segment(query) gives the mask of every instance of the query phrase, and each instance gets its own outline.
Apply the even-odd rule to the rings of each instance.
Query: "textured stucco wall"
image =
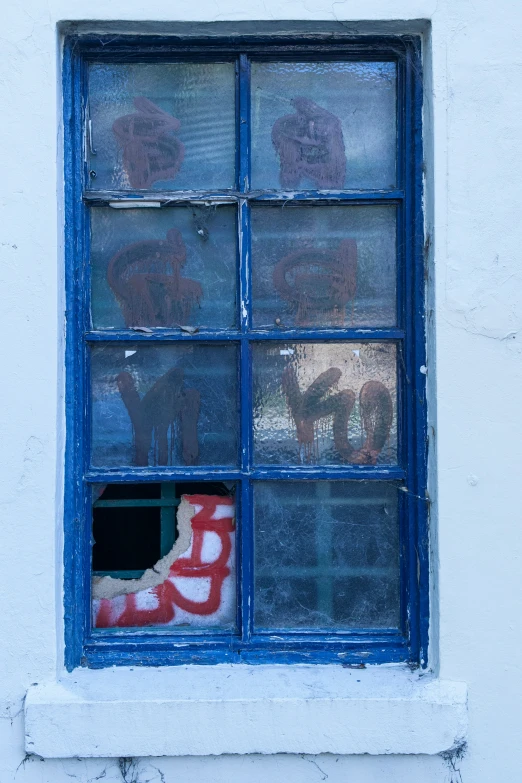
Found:
[[[522,764],[521,725],[522,681],[518,651],[521,643],[522,541],[517,469],[521,463],[521,282],[519,209],[522,174],[522,100],[520,96],[522,9],[515,0],[355,0],[348,2],[261,0],[202,0],[197,4],[159,0],[152,6],[136,0],[23,0],[4,5],[0,52],[0,155],[3,163],[0,196],[0,310],[2,379],[0,501],[0,600],[2,629],[0,651],[0,783],[64,783],[69,780],[138,783],[249,781],[389,783],[486,783],[519,780]],[[437,455],[437,471],[432,460],[431,492],[436,501],[432,522],[434,576],[432,659],[442,678],[468,682],[470,726],[467,751],[462,759],[421,756],[227,756],[125,761],[24,759],[22,701],[29,684],[55,679],[62,662],[61,591],[61,515],[63,444],[63,287],[60,202],[58,21],[82,19],[208,21],[257,19],[362,20],[431,20],[427,76],[428,97],[426,158],[431,251],[432,300],[430,358],[432,449]]]

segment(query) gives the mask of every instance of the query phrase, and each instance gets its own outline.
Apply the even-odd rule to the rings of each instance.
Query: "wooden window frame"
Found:
[[[424,245],[422,151],[422,64],[420,36],[359,37],[323,35],[289,38],[244,36],[202,39],[188,38],[70,35],[64,41],[63,72],[64,108],[66,333],[66,412],[64,590],[65,622],[65,662],[69,671],[80,664],[95,667],[130,664],[154,665],[235,662],[264,663],[336,663],[351,664],[401,662],[427,667],[429,588],[428,535]],[[197,333],[145,334],[130,330],[93,330],[88,320],[88,211],[92,206],[137,197],[131,192],[98,192],[92,189],[86,165],[86,73],[89,62],[217,61],[236,62],[237,106],[237,190],[217,193],[186,191],[177,197],[196,201],[229,200],[237,205],[241,238],[238,281],[241,318],[238,330],[201,330]],[[397,185],[393,189],[337,192],[297,191],[290,196],[301,203],[395,204],[397,211],[397,327],[364,329],[289,329],[282,332],[252,329],[250,277],[247,258],[250,241],[250,212],[252,203],[284,203],[289,194],[249,191],[250,131],[249,121],[250,69],[251,60],[387,60],[397,64]],[[399,485],[401,629],[318,632],[284,632],[284,636],[254,633],[252,615],[253,567],[252,485],[254,481],[286,479],[395,481]],[[236,481],[240,523],[238,527],[238,633],[181,633],[172,628],[91,630],[91,485],[115,482],[161,481]],[[241,408],[241,463],[239,469],[163,468],[114,470],[89,468],[89,422],[86,414],[89,391],[88,344],[126,342],[235,342],[239,345]],[[397,466],[337,466],[253,467],[250,342],[259,340],[393,342],[398,349],[398,417],[399,449]],[[173,192],[140,192],[138,196],[167,204]]]

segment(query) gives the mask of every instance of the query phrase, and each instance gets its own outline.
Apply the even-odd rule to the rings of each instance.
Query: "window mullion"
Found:
[[[250,206],[247,198],[240,198],[239,203],[238,228],[240,313],[240,326],[242,335],[240,353],[241,382],[240,398],[241,420],[241,468],[243,476],[241,483],[240,513],[238,517],[240,524],[238,555],[238,605],[239,625],[243,644],[248,643],[252,632],[253,612],[253,535],[252,486],[249,478],[245,476],[251,470],[252,456],[252,408],[251,385],[251,354],[248,335],[251,323],[251,272],[250,268],[251,224]],[[238,67],[238,130],[237,141],[239,150],[238,159],[238,191],[246,195],[250,186],[250,64],[247,56],[240,53]]]

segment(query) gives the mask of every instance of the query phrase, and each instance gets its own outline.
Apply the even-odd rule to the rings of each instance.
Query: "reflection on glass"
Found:
[[[235,80],[233,63],[136,63],[130,64],[96,63],[89,68],[89,108],[91,127],[89,170],[95,173],[88,185],[95,189],[220,189],[234,186],[235,156]]]
[[[237,359],[235,346],[196,344],[143,345],[127,344],[123,345],[95,345],[91,352],[92,386],[92,464],[100,466],[232,465],[237,463]]]
[[[254,431],[254,455],[256,464],[359,464],[368,465],[397,463],[396,388],[396,345],[381,343],[261,343],[253,345]]]
[[[392,187],[395,181],[396,114],[396,65],[391,62],[297,62],[252,63],[252,188],[282,189],[383,189]]]
[[[102,208],[91,209],[91,309],[94,328],[155,327],[175,327],[187,325],[214,328],[232,327],[235,323],[236,244],[234,207],[202,208],[189,206],[158,210],[117,210]]]
[[[137,492],[126,493],[127,485],[95,486],[93,496],[93,549],[92,608],[94,628],[165,626],[185,632],[192,630],[234,628],[236,611],[235,568],[235,501],[233,488],[227,489],[222,483],[170,483],[148,485],[158,491],[146,493],[138,500],[132,499]]]
[[[255,624],[258,628],[273,629],[367,628],[399,627],[399,543],[397,489],[392,483],[376,482],[279,481],[275,482],[256,482],[254,490],[255,552]]]
[[[260,206],[252,208],[252,258],[253,326],[267,328],[321,326],[325,327],[390,326],[396,323],[395,303],[396,251],[395,207],[383,206],[307,206],[285,205],[284,207]]]

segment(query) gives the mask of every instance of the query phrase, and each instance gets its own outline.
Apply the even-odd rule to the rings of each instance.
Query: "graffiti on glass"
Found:
[[[279,296],[288,302],[295,317],[296,326],[306,326],[321,323],[326,320],[333,325],[345,325],[347,303],[354,300],[356,289],[357,261],[357,246],[354,239],[346,239],[341,242],[336,250],[304,249],[292,252],[280,260],[276,265],[273,272],[273,284]]]
[[[116,379],[118,388],[132,423],[134,451],[134,464],[138,466],[148,466],[150,448],[154,443],[154,465],[171,465],[172,453],[173,437],[169,437],[169,430],[173,430],[179,416],[184,464],[191,465],[196,463],[199,452],[197,434],[197,425],[200,408],[200,393],[195,389],[184,388],[183,369],[173,368],[157,380],[141,399],[133,377],[128,371],[120,372]]]
[[[374,465],[390,433],[393,415],[393,404],[388,390],[380,381],[367,381],[362,387],[359,394],[359,404],[362,422],[366,438],[361,448],[355,449],[350,443],[347,435],[349,418],[356,401],[356,394],[349,388],[330,395],[331,388],[339,381],[342,374],[340,369],[333,367],[320,374],[305,391],[301,392],[294,367],[290,365],[283,370],[282,383],[283,390],[296,427],[299,446],[303,449],[305,461],[310,462],[314,456],[315,428],[317,421],[331,416],[335,449],[343,461],[348,463]]]
[[[346,157],[341,123],[339,118],[305,97],[296,97],[290,101],[295,109],[295,113],[280,117],[274,124],[272,131],[272,141],[280,160],[280,183],[283,188],[297,189],[302,179],[310,179],[318,189],[339,189],[343,187],[346,174]]]
[[[185,152],[183,143],[173,134],[180,129],[180,120],[165,112],[150,100],[144,97],[136,97],[133,102],[137,111],[119,118],[113,123],[113,131],[119,144],[123,149],[123,166],[129,179],[130,186],[139,189],[149,188],[156,182],[175,178],[182,164]]]
[[[113,256],[108,265],[107,272],[107,280],[121,308],[126,326],[167,327],[179,326],[188,322],[193,307],[199,303],[203,295],[202,288],[198,281],[182,277],[181,270],[186,261],[186,248],[179,230],[172,227],[167,233],[166,240],[144,240],[126,246]]]

